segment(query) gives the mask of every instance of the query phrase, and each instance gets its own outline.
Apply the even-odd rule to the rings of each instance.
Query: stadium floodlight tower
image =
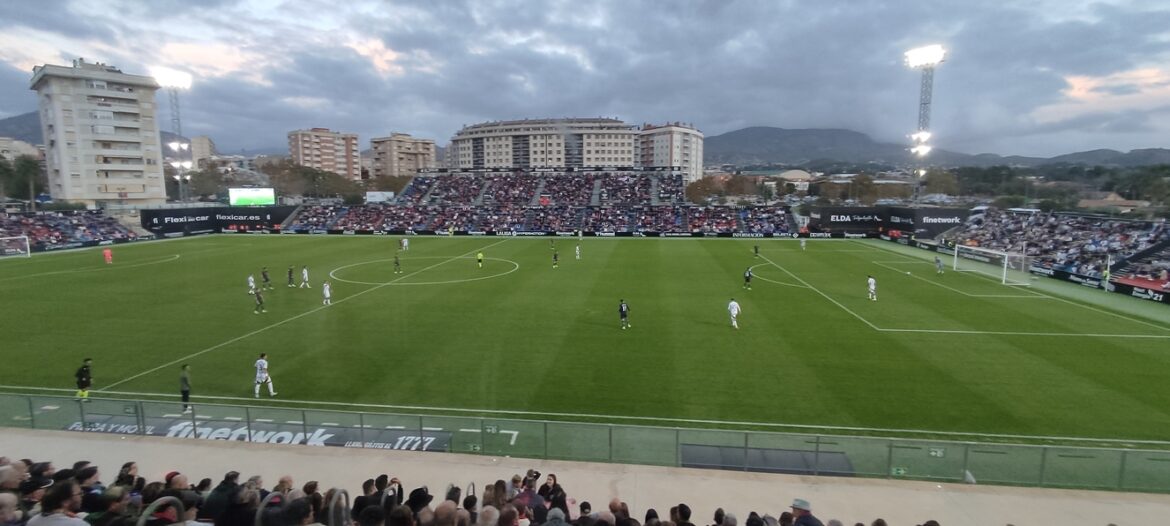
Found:
[[[930,45],[909,50],[904,54],[907,66],[922,71],[917,132],[911,135],[914,145],[910,151],[921,157],[926,156],[933,148],[928,144],[931,137],[930,126],[930,119],[933,85],[934,69],[945,60],[946,50],[940,45]]]
[[[159,85],[167,90],[169,97],[172,126],[172,132],[178,136],[182,136],[180,111],[179,102],[179,91],[189,89],[192,83],[192,76],[188,73],[164,67],[155,67],[151,69],[151,74],[159,84]]]
[[[940,45],[930,45],[909,50],[905,54],[905,60],[908,67],[922,70],[917,131],[911,135],[912,143],[911,152],[921,159],[925,158],[933,148],[929,143],[932,135],[930,131],[930,120],[933,86],[934,68],[945,60],[946,50]],[[921,197],[923,180],[927,170],[921,166],[916,172],[919,177],[915,177],[914,196],[916,201]]]

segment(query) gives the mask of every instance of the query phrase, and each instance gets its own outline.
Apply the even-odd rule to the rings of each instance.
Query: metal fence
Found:
[[[592,461],[799,474],[929,480],[933,481],[1170,493],[1170,451],[993,443],[643,426],[480,417],[374,413],[251,406],[203,404],[186,413],[178,402],[94,398],[85,404],[68,397],[13,394],[0,394],[0,426],[195,439],[233,440],[279,444],[447,452],[582,461]]]

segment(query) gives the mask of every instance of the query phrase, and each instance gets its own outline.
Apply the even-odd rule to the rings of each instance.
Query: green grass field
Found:
[[[805,252],[792,240],[584,239],[580,262],[573,258],[574,239],[556,239],[562,265],[553,270],[548,238],[412,238],[410,251],[401,253],[404,274],[391,271],[398,238],[334,236],[218,236],[116,246],[114,266],[103,265],[99,250],[89,250],[0,261],[0,320],[4,321],[0,385],[71,389],[73,372],[83,357],[94,357],[95,388],[106,392],[175,395],[179,363],[191,363],[195,394],[251,403],[254,360],[266,351],[281,402],[315,401],[429,408],[507,410],[519,417],[599,421],[615,416],[648,418],[640,423],[689,427],[753,427],[774,424],[1046,436],[1170,440],[1170,322],[1143,318],[966,273],[936,275],[926,253],[906,254],[883,242],[810,241]],[[256,316],[244,281],[267,264],[276,289],[267,295],[268,313]],[[309,265],[312,290],[285,288],[285,269]],[[743,307],[738,332],[730,327],[725,305],[734,296]],[[616,306],[623,297],[630,304],[632,329],[620,331]],[[321,306],[321,283],[333,272],[333,306]],[[865,275],[878,279],[879,302],[866,300]],[[742,290],[742,272],[752,266],[756,275],[752,291]],[[488,257],[483,269],[476,268],[473,254],[482,250]],[[753,244],[760,244],[762,258],[752,257]]]

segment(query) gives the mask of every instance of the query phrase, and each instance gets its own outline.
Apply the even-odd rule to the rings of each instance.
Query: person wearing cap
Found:
[[[812,514],[810,505],[808,501],[803,499],[794,499],[791,508],[794,519],[793,526],[824,526],[824,524]]]
[[[175,471],[167,473],[165,480],[167,489],[185,490],[189,490],[190,488],[189,482],[187,477],[179,472]]]

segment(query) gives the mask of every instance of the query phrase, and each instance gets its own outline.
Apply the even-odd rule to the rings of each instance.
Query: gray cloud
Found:
[[[165,42],[182,42],[201,27],[170,38],[159,29],[175,16],[201,24],[219,41],[261,58],[247,69],[272,85],[256,84],[239,75],[200,79],[183,97],[186,134],[208,134],[226,148],[283,146],[287,130],[315,126],[358,132],[364,140],[399,130],[445,142],[461,125],[488,120],[552,116],[614,116],[633,122],[690,121],[710,135],[753,125],[850,128],[887,141],[902,140],[916,125],[919,74],[901,65],[901,52],[913,46],[942,41],[952,53],[936,74],[933,122],[939,147],[973,152],[994,150],[1007,154],[1054,154],[1094,141],[1152,147],[1170,131],[1145,108],[1092,112],[1037,125],[1032,111],[1063,101],[1068,76],[1103,76],[1139,68],[1158,68],[1170,75],[1170,9],[1095,4],[1076,7],[1077,17],[1058,18],[1041,8],[1003,7],[987,2],[913,0],[895,5],[874,0],[827,8],[819,2],[694,1],[670,3],[609,0],[593,2],[550,1],[537,4],[521,0],[428,2],[421,0],[361,3],[314,1],[287,2],[273,14],[225,0],[134,2],[120,0],[112,11],[127,14],[124,24],[110,17],[46,17],[41,9],[20,9],[7,25],[23,25],[141,50],[125,57],[144,69]],[[395,71],[384,75],[347,44],[376,40],[395,53]],[[1107,97],[1140,93],[1140,85],[1111,84],[1098,89]],[[30,92],[24,98],[30,110],[36,103]]]

